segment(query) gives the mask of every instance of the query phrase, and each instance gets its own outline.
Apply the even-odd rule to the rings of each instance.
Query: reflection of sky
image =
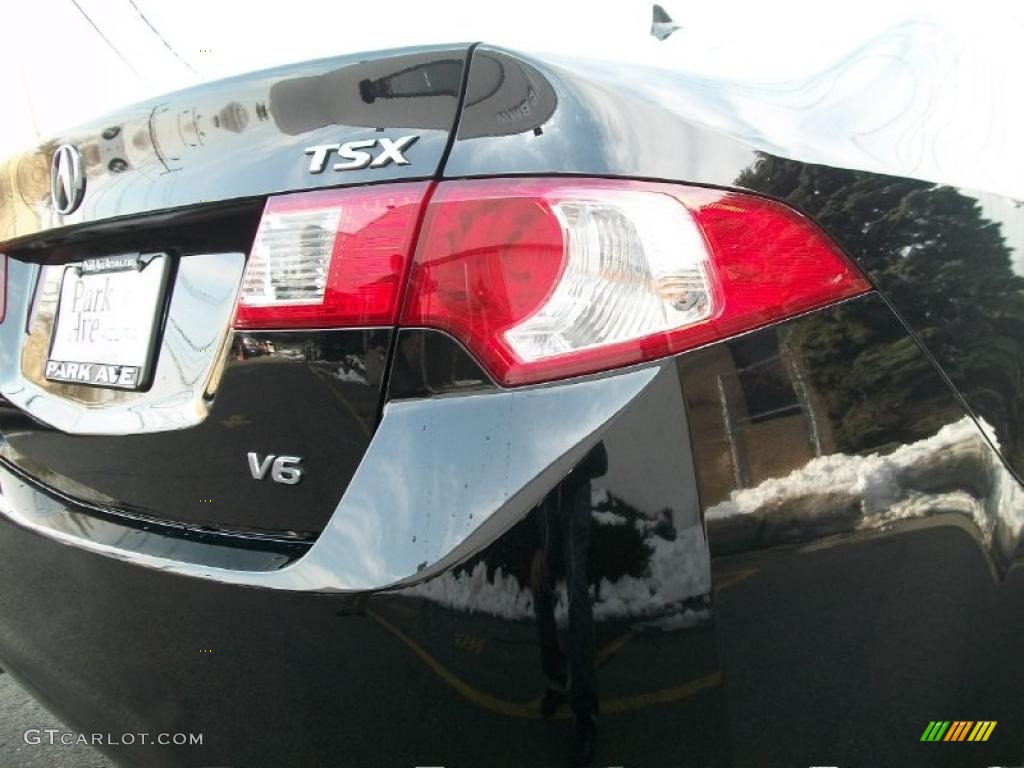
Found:
[[[303,187],[311,183],[332,184],[333,175],[310,176],[305,148],[311,144],[341,142],[370,135],[372,127],[327,124],[318,129],[292,136],[279,131],[272,118],[260,120],[254,115],[257,103],[273,108],[268,96],[272,85],[358,64],[359,57],[340,57],[327,62],[320,61],[289,68],[285,73],[271,71],[237,83],[217,83],[133,107],[126,111],[134,118],[121,126],[130,148],[129,161],[142,172],[124,175],[103,174],[92,178],[83,208],[92,218],[178,205],[200,195],[211,201],[251,195],[254,190],[274,192]],[[388,172],[391,177],[423,175],[423,168],[439,156],[446,136],[440,131],[421,129],[414,131],[419,137],[411,166],[392,165]],[[212,118],[229,102],[250,114],[244,135],[213,126]],[[194,109],[203,132],[201,145],[183,139],[178,124],[180,111]],[[163,163],[148,139],[142,146],[132,146],[134,135],[152,136],[165,159]],[[374,178],[380,172],[368,169],[349,171],[349,181]],[[202,191],[196,192],[197,174],[201,176]]]
[[[1024,199],[1024,147],[1013,128],[1024,123],[1024,100],[1006,95],[1024,93],[1024,9],[982,2],[962,8],[912,0],[867,0],[854,6],[797,0],[780,3],[683,4],[667,0],[663,4],[683,28],[662,44],[649,37],[650,3],[645,0],[622,0],[597,12],[590,2],[525,0],[481,14],[466,0],[438,0],[429,4],[395,0],[387,5],[393,24],[310,24],[323,16],[324,2],[304,0],[262,7],[256,19],[240,1],[181,0],[171,5],[142,0],[137,4],[176,51],[172,53],[152,33],[129,4],[80,3],[120,55],[101,39],[73,5],[59,0],[39,0],[20,10],[0,51],[0,66],[11,81],[5,118],[0,125],[0,157],[39,136],[159,93],[265,67],[358,51],[473,38],[509,48],[640,64],[651,69],[625,74],[617,62],[603,67],[608,93],[588,92],[590,116],[576,111],[580,135],[587,136],[612,110],[601,111],[602,102],[626,91],[732,135],[754,148],[785,157],[917,177]],[[277,155],[265,151],[282,140],[267,124],[250,123],[248,139],[189,153],[188,161],[232,173],[216,173],[211,198],[249,193],[254,177],[272,169],[284,190],[307,178],[291,157],[305,147],[308,137],[296,137],[291,150]],[[119,207],[143,178],[130,185],[110,185],[98,178],[90,203],[101,216]],[[67,89],[63,58],[35,55],[42,28],[52,49],[76,52],[76,88]],[[155,207],[171,203],[182,180],[171,172],[146,191]],[[1014,228],[1012,211],[986,209],[1012,243],[1024,241]],[[576,141],[564,148],[567,168],[588,143]],[[220,92],[215,103],[199,104],[208,115],[223,105]],[[270,74],[248,93],[265,95]],[[525,140],[515,150],[528,156],[533,147]],[[336,141],[347,137],[343,129],[326,132]],[[1017,246],[1014,257],[1020,272],[1024,256]],[[631,131],[652,133],[651,126],[633,125]],[[651,152],[666,151],[645,137]],[[316,70],[308,64],[294,75]],[[236,24],[241,12],[249,22]]]
[[[1018,100],[1005,98],[1010,77],[996,54],[974,46],[947,29],[930,23],[908,22],[890,28],[814,73],[783,80],[714,78],[664,69],[628,70],[613,64],[598,65],[603,80],[614,90],[644,99],[745,142],[755,149],[791,159],[923,179],[994,192],[1024,200],[1024,145],[1010,128],[1024,119]],[[586,67],[567,59],[565,67],[586,76]]]
[[[666,0],[662,3],[682,28],[660,44],[649,35],[651,0],[625,0],[596,4],[591,0],[523,0],[489,5],[485,14],[475,0],[390,0],[384,8],[367,10],[362,23],[346,23],[326,0],[295,0],[261,5],[257,14],[244,0],[177,0],[173,3],[143,0],[134,3],[174,50],[164,46],[129,3],[82,0],[78,3],[111,44],[107,44],[71,2],[64,0],[33,0],[5,18],[6,34],[0,56],[7,83],[5,119],[0,126],[0,156],[31,140],[37,129],[43,136],[124,104],[200,82],[287,63],[348,53],[427,43],[479,40],[507,47],[632,62],[731,80],[780,83],[823,70],[884,30],[911,19],[942,25],[954,37],[951,51],[935,60],[936,67],[948,64],[961,42],[984,67],[975,74],[997,88],[995,95],[960,89],[955,96],[964,111],[977,110],[976,98],[999,101],[999,93],[1022,93],[1024,21],[1022,4],[981,0],[965,4],[937,3],[932,0],[866,0],[847,4],[805,0],[781,0],[771,3],[740,0],[729,3],[700,3]],[[66,57],[37,55],[42,29],[50,50],[73,53],[76,88],[67,88]],[[1019,99],[1004,99],[1009,126],[1021,124]]]
[[[1010,249],[1015,271],[1018,275],[1024,276],[1024,204],[993,195],[980,195],[982,212],[984,217],[1000,224],[1002,233],[1007,245]],[[966,190],[966,194],[972,194]]]

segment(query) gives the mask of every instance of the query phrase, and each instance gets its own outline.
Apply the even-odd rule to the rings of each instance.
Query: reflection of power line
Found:
[[[21,66],[20,71],[21,81],[23,88],[25,99],[28,109],[29,117],[31,122],[34,135],[37,140],[41,137],[36,117],[34,105],[31,97],[31,93],[28,85],[24,68]]]
[[[173,318],[169,318],[169,323],[177,333],[184,341],[186,345],[196,352],[200,352],[213,346],[217,339],[216,332],[208,341],[201,343],[197,343],[190,338],[181,327]]]
[[[190,294],[199,301],[215,307],[219,306],[227,301],[230,294],[234,292],[233,289],[229,290],[222,295],[215,295],[201,289],[193,284],[191,280],[182,275],[178,279],[175,286],[175,290],[182,289]]]
[[[196,70],[180,55],[174,49],[141,11],[133,0],[128,0],[132,7],[153,33],[176,58],[194,74],[198,74]]]
[[[148,83],[148,80],[130,64],[130,63],[115,45],[110,41],[82,8],[76,0],[70,0],[81,14],[103,40],[116,54],[129,69],[141,79]]]

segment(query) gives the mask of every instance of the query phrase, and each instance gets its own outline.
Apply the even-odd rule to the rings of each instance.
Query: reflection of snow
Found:
[[[630,521],[624,516],[613,512],[601,510],[594,510],[591,515],[598,523],[608,525],[625,525]]]
[[[652,551],[644,577],[625,576],[612,582],[604,578],[591,593],[594,615],[598,619],[648,617],[655,618],[682,612],[683,602],[710,592],[709,560],[702,530],[698,525],[685,529],[673,540],[669,541],[653,533],[653,526],[644,526],[649,532],[644,541]],[[478,562],[471,571],[448,572],[414,588],[413,593],[456,610],[485,613],[508,619],[533,619],[532,597],[528,585],[521,585],[515,576],[504,574],[499,567],[489,581],[485,562]],[[560,623],[567,620],[567,603],[564,586],[561,582],[557,587],[556,618]],[[699,624],[699,611],[665,627]],[[603,524],[621,525],[624,521],[610,520]]]
[[[478,562],[471,572],[462,571],[446,572],[440,576],[413,588],[412,593],[456,610],[485,613],[509,619],[520,619],[532,616],[532,600],[529,590],[523,588],[516,577],[512,575],[505,576],[500,566],[495,572],[491,581],[487,577],[487,565],[483,562]]]
[[[367,381],[365,375],[361,372],[354,369],[344,369],[340,365],[332,375],[339,381],[355,383],[366,385]]]
[[[726,523],[740,515],[776,522],[785,515],[798,516],[806,523],[849,517],[851,525],[845,527],[876,528],[890,521],[952,512],[971,517],[987,544],[996,536],[1005,544],[1017,538],[1024,527],[1024,490],[1008,473],[973,421],[966,417],[939,430],[935,435],[899,448],[887,455],[871,454],[866,456],[837,454],[816,458],[786,477],[767,480],[752,488],[734,491],[730,498],[706,510],[707,524]],[[993,430],[982,422],[984,431],[991,436]]]
[[[693,526],[680,532],[674,540],[667,540],[655,535],[645,537],[645,542],[652,550],[647,570],[642,578],[624,576],[614,582],[604,579],[599,583],[594,610],[597,617],[629,617],[658,615],[687,599],[710,592],[709,560],[703,533],[699,526]]]
[[[663,631],[672,631],[708,625],[713,617],[710,607],[700,607],[696,609],[688,608],[686,610],[635,624],[633,628],[637,630],[655,629]]]
[[[768,480],[755,487],[734,492],[731,497],[706,511],[712,544],[731,538],[739,549],[769,545],[795,531],[804,538],[864,528],[875,529],[895,520],[925,517],[937,513],[958,513],[972,520],[986,542],[1003,552],[1013,552],[1024,528],[1024,489],[1006,470],[974,422],[967,418],[942,428],[933,436],[901,447],[886,455],[833,455],[816,458],[786,477]],[[710,593],[709,557],[700,525],[683,528],[673,540],[659,535],[657,521],[645,517],[632,520],[651,553],[642,577],[623,576],[613,582],[604,578],[591,592],[595,617],[641,619],[642,625],[667,629],[697,625],[706,618],[707,609],[694,599]],[[527,586],[498,568],[489,580],[485,563],[479,562],[469,571],[448,572],[414,588],[413,593],[456,610],[483,613],[510,619],[532,619],[532,597]],[[598,510],[591,513],[597,525],[620,527],[631,521],[617,512]],[[561,623],[568,617],[564,586],[559,584],[555,615]],[[592,501],[595,506],[609,500],[604,491],[595,488]]]
[[[366,369],[364,360],[360,356],[351,354],[346,354],[332,375],[333,377],[340,381],[362,384],[367,384]]]

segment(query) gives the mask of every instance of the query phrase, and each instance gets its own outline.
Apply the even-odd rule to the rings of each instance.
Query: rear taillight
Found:
[[[300,193],[268,199],[241,287],[235,326],[244,329],[355,327],[395,324],[400,293],[421,212],[430,184],[426,182]]]
[[[778,202],[743,194],[660,183],[595,179],[474,179],[430,184],[396,184],[289,195],[269,199],[242,286],[235,327],[251,329],[352,327],[396,324],[442,330],[462,341],[499,383],[508,386],[552,380],[655,359],[741,333],[864,292],[870,287],[833,243],[806,218]]]
[[[821,231],[801,215],[776,202],[741,194],[647,182],[565,179],[455,181],[439,185],[426,211],[400,324],[441,329],[462,340],[501,384],[514,385],[561,378],[649,360],[731,336],[866,291],[869,286]]]

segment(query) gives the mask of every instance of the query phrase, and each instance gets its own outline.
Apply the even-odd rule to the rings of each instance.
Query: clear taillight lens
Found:
[[[570,199],[560,199],[556,192],[548,202],[560,226],[563,244],[561,273],[549,294],[529,316],[504,331],[504,341],[516,357],[525,362],[534,362],[617,343],[655,332],[663,332],[700,322],[712,314],[715,302],[706,250],[700,233],[688,212],[673,198],[627,191],[560,191]]]
[[[343,209],[338,207],[295,211],[267,212],[263,218],[253,249],[242,286],[241,294],[243,303],[248,306],[322,305],[326,291],[328,272]]]
[[[292,194],[268,199],[241,287],[235,327],[248,329],[352,327],[395,324],[401,288],[422,206],[429,191],[429,182]]]
[[[492,179],[441,183],[427,209],[400,324],[441,329],[462,340],[501,384],[512,385],[555,379],[653,359],[739,333],[868,290],[866,282],[821,231],[803,217],[780,203],[741,194],[647,182],[583,179]]]

